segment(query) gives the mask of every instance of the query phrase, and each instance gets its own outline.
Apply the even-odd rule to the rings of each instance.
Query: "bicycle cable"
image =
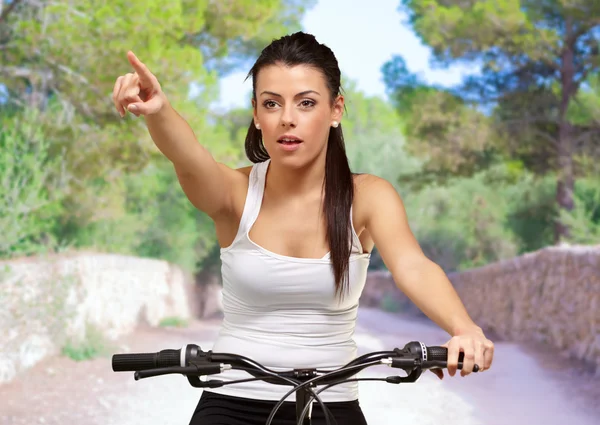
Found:
[[[315,392],[317,395],[326,390],[334,386],[349,382],[370,381],[381,381],[390,382],[387,378],[351,378],[337,382],[329,384],[322,388]],[[304,418],[308,412],[308,408],[313,400],[312,395],[307,404],[302,412],[300,417],[296,425],[301,425]]]
[[[273,409],[271,415],[267,421],[267,425],[270,425],[277,411],[285,401],[286,398],[294,392],[303,387],[305,383],[300,382],[290,378],[283,377],[274,372],[267,371],[263,370],[262,372],[268,375],[274,376],[293,384],[294,386],[278,403]],[[325,417],[326,425],[332,425],[328,417],[329,410],[318,394],[311,387],[306,388],[311,395],[311,401],[316,400],[324,411]],[[243,380],[232,381],[221,384],[226,385],[235,383],[261,380],[264,378],[256,377]],[[239,370],[252,371],[257,371],[253,368],[237,367],[235,368]],[[335,424],[337,425],[337,422],[334,417]]]
[[[267,421],[266,425],[271,425],[271,424],[276,413],[283,404],[286,398],[293,393],[298,391],[304,387],[311,385],[315,381],[324,378],[328,376],[337,374],[341,372],[346,372],[355,369],[364,368],[378,364],[381,364],[381,360],[378,360],[370,362],[352,365],[338,369],[310,379],[300,384],[293,388],[284,395],[275,406],[272,410],[270,415]],[[324,412],[328,411],[323,404],[320,403],[321,407],[322,407]],[[327,414],[325,412],[325,418],[328,425],[329,425]],[[314,394],[314,391],[309,391]]]
[[[279,378],[294,384],[292,391],[288,392],[278,403],[273,409],[277,408],[266,424],[270,424],[273,418],[285,400],[291,394],[296,391],[295,388],[301,388],[305,384],[291,378],[287,378],[279,375],[277,373],[266,370],[261,370],[265,374]],[[315,399],[325,414],[325,421],[326,425],[332,425],[327,415],[329,410],[319,395],[310,387],[306,389],[311,395],[311,402]],[[243,379],[223,383],[222,385],[232,384],[241,382],[258,381],[262,380],[264,378],[254,377],[256,378]],[[235,367],[239,370],[252,371],[256,371],[256,369],[247,367]],[[338,424],[334,417],[336,425]]]

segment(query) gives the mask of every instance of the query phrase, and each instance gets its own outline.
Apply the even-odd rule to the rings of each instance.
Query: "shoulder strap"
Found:
[[[351,252],[359,254],[363,254],[363,248],[358,235],[356,232],[353,221],[353,206],[351,206],[350,211],[350,216],[351,238]]]
[[[237,234],[235,239],[237,239],[248,232],[258,216],[262,202],[264,190],[266,174],[270,160],[268,160],[263,162],[254,164],[250,172],[248,188],[245,204]]]

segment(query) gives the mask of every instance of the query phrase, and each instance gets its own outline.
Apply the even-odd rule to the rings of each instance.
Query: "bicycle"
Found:
[[[266,425],[271,425],[273,418],[288,396],[296,391],[296,413],[297,425],[310,425],[313,400],[322,407],[327,425],[331,425],[327,409],[318,394],[331,387],[345,382],[360,381],[383,381],[394,384],[416,382],[424,370],[447,367],[447,348],[439,346],[427,346],[421,342],[411,341],[401,349],[397,348],[391,351],[374,351],[360,356],[338,369],[326,370],[314,368],[293,369],[288,371],[276,372],[245,356],[229,353],[215,353],[211,350],[203,351],[198,345],[188,344],[180,349],[167,349],[152,353],[113,354],[112,359],[112,368],[114,372],[133,372],[136,380],[170,374],[181,374],[186,376],[190,385],[196,388],[212,388],[260,379],[276,385],[291,385],[293,388],[279,400],[272,410]],[[384,365],[405,370],[407,376],[389,376],[385,378],[351,378],[363,369],[376,365]],[[226,382],[219,380],[201,380],[200,377],[215,374],[219,374],[232,369],[244,370],[254,377]],[[458,360],[458,369],[462,369],[464,356],[461,351]],[[326,385],[317,391],[313,389],[318,385]],[[478,372],[479,366],[475,365],[472,372]]]

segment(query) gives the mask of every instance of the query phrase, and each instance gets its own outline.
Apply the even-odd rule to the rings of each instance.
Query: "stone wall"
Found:
[[[582,360],[600,375],[600,246],[584,247],[565,247],[548,248],[512,259],[449,276],[472,318],[485,330],[493,333],[502,339],[516,341],[533,341],[545,343],[569,357]],[[406,311],[418,311],[414,305],[397,289],[389,272],[374,272],[369,274],[361,305],[374,306]]]
[[[22,370],[29,368],[48,355],[58,353],[66,341],[82,341],[91,324],[110,340],[131,332],[140,322],[155,326],[164,318],[173,317],[188,319],[193,316],[198,307],[193,303],[195,291],[192,278],[177,267],[164,261],[116,255],[89,253],[78,253],[53,256],[46,258],[30,258],[0,262],[0,383],[10,381]]]
[[[221,311],[220,290],[216,282],[194,286],[193,279],[177,267],[163,261],[116,255],[89,253],[77,253],[41,258],[30,258],[0,262],[0,384],[12,380],[19,372],[32,366],[45,357],[59,352],[67,339],[83,339],[88,325],[93,325],[109,338],[113,339],[131,332],[140,322],[156,326],[166,317],[192,318],[213,316]],[[513,259],[449,276],[472,317],[480,326],[504,339],[519,341],[533,340],[543,342],[574,358],[584,360],[600,374],[600,246],[594,247],[565,247],[549,248]],[[398,290],[388,272],[370,272],[360,305],[378,307],[393,311],[399,310],[417,312],[417,308]]]

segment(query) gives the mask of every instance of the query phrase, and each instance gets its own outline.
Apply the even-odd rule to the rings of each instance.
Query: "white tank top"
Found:
[[[250,173],[248,191],[237,234],[231,245],[221,249],[224,317],[219,334],[212,348],[213,352],[225,352],[239,354],[252,358],[268,368],[278,371],[299,368],[337,368],[354,359],[357,354],[357,346],[353,339],[359,299],[365,284],[370,254],[365,254],[355,230],[352,225],[352,247],[349,265],[349,290],[340,302],[335,293],[335,284],[329,253],[318,259],[290,257],[274,253],[254,243],[249,237],[249,232],[259,213],[263,197],[266,173],[270,160],[254,165]],[[227,395],[266,400],[278,400],[293,387],[266,383],[259,380],[204,390]],[[358,383],[352,382],[334,386],[321,393],[323,401],[350,401],[358,398]],[[251,378],[246,371],[230,370],[218,375],[211,375],[209,379],[233,380]],[[295,393],[286,399],[294,402]]]

